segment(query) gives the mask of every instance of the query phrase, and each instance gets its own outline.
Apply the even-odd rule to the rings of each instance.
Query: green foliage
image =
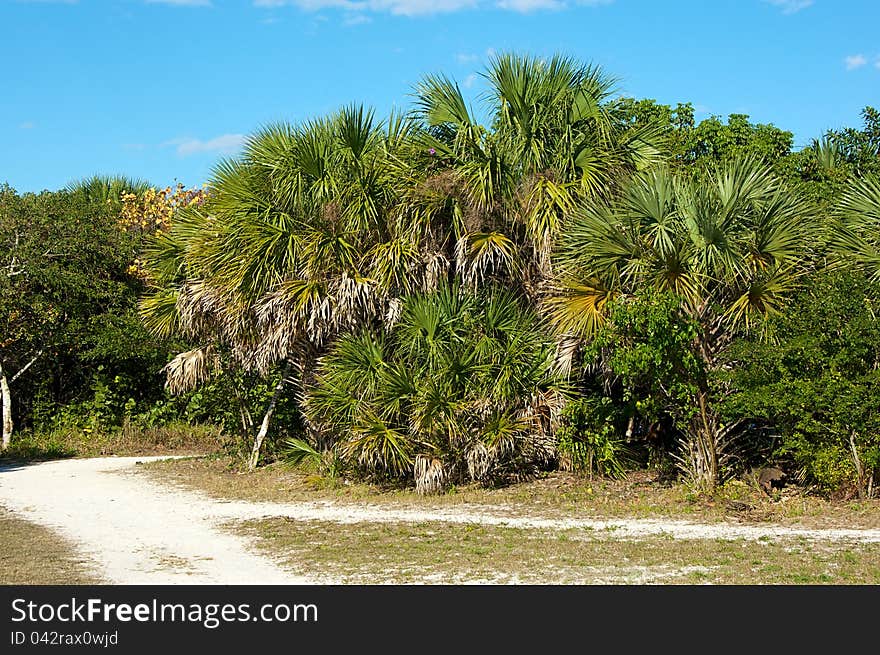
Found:
[[[634,126],[654,125],[665,132],[667,136],[665,153],[670,164],[685,174],[698,171],[702,168],[737,159],[748,157],[759,159],[770,165],[775,165],[785,160],[792,150],[793,134],[770,124],[757,124],[750,122],[748,114],[729,114],[726,124],[720,116],[712,116],[696,123],[694,117],[694,109],[691,103],[679,103],[676,107],[660,104],[651,99],[636,100],[631,98],[624,98],[617,101],[613,107],[614,111]]]
[[[101,365],[128,382],[130,395],[147,401],[148,389],[161,389],[155,374],[163,363],[164,353],[141,326],[134,308],[143,284],[126,273],[137,252],[138,241],[116,229],[114,213],[105,205],[93,202],[78,194],[63,192],[19,195],[7,187],[0,189],[0,266],[4,272],[0,277],[0,355],[6,368],[14,373],[36,355],[38,360],[16,384],[20,418],[27,420],[31,412],[30,398],[50,396],[52,403],[67,404],[88,397]]]
[[[582,205],[560,237],[556,255],[557,279],[545,306],[559,334],[571,338],[592,339],[607,320],[615,298],[632,297],[650,302],[654,292],[674,294],[682,321],[682,341],[691,340],[686,350],[682,344],[653,342],[667,337],[654,328],[652,316],[625,317],[612,336],[619,341],[608,363],[634,378],[662,380],[660,390],[647,396],[677,409],[673,418],[685,437],[679,457],[683,472],[699,487],[711,491],[726,473],[727,446],[734,426],[721,423],[715,404],[719,389],[710,387],[710,377],[719,368],[719,357],[738,335],[762,330],[768,317],[778,312],[823,244],[815,209],[771,171],[770,166],[753,156],[720,163],[697,176],[677,174],[661,168],[632,178],[609,205]],[[702,370],[694,370],[698,360]]]
[[[90,457],[113,455],[123,456],[176,453],[184,452],[196,454],[220,451],[229,447],[229,441],[218,427],[211,425],[193,425],[187,422],[173,421],[154,427],[145,427],[128,421],[117,427],[103,427],[97,430],[85,430],[73,424],[58,424],[54,427],[37,430],[28,429],[21,432],[13,442],[10,448],[0,457],[11,460],[37,460],[79,456]]]
[[[448,484],[468,479],[488,482],[548,462],[552,457],[551,428],[562,402],[560,383],[551,372],[553,347],[540,334],[537,320],[512,293],[496,289],[475,293],[444,285],[435,292],[405,298],[400,321],[388,331],[365,331],[343,337],[321,361],[317,384],[306,395],[305,410],[310,423],[319,431],[322,443],[329,445],[350,468],[371,476],[414,482],[420,491],[436,491]]]
[[[779,173],[795,184],[822,208],[824,214],[831,213],[839,201],[850,191],[852,186],[867,177],[880,175],[880,114],[870,106],[863,109],[864,128],[860,129],[849,127],[839,130],[830,130],[820,139],[814,139],[810,145],[782,160],[776,168]]]
[[[726,124],[718,117],[714,116],[700,122],[691,134],[682,157],[682,163],[689,165],[726,161],[747,157],[757,157],[770,164],[775,163],[790,153],[793,141],[793,134],[769,124],[752,124],[746,114],[730,114]]]
[[[703,179],[693,179],[660,169],[633,178],[621,191],[619,197],[607,205],[580,206],[561,237],[556,250],[557,274],[556,286],[546,305],[557,330],[588,338],[605,318],[607,301],[618,294],[638,294],[645,290],[666,290],[681,296],[689,313],[700,323],[707,357],[736,330],[753,328],[778,308],[813,255],[811,248],[821,245],[814,209],[758,160],[748,158],[725,163],[704,173]]]
[[[223,413],[229,411],[228,398],[219,390],[206,389],[185,398],[172,398],[164,391],[161,370],[168,360],[170,350],[180,346],[155,339],[144,329],[137,312],[137,302],[145,284],[130,270],[141,246],[141,236],[119,227],[119,208],[101,193],[132,188],[130,181],[114,178],[95,178],[74,186],[71,190],[20,195],[8,187],[0,187],[0,358],[10,377],[35,357],[33,365],[11,385],[16,426],[40,434],[68,431],[97,436],[119,430],[127,423],[145,429],[157,429],[180,420],[196,422],[224,422]]]
[[[692,418],[692,401],[700,386],[705,384],[706,376],[705,363],[695,350],[699,324],[684,312],[682,299],[672,293],[647,290],[639,296],[622,297],[611,304],[607,323],[586,349],[585,361],[590,363],[600,358],[626,389],[624,400],[631,401],[646,412],[648,420],[659,420],[658,411],[672,413],[681,421]]]
[[[880,348],[880,286],[856,271],[826,271],[815,275],[795,299],[787,312],[774,320],[775,341],[771,343],[745,341],[737,344],[730,354],[730,379],[737,391],[726,404],[725,411],[729,416],[749,416],[772,425],[780,436],[775,456],[788,458],[795,466],[804,468],[814,482],[826,490],[854,487],[864,494],[880,472]]]
[[[596,396],[584,396],[568,402],[562,412],[560,424],[556,434],[560,465],[563,470],[580,471],[591,474],[595,473],[615,478],[621,478],[625,476],[627,466],[632,457],[631,451],[620,436],[622,434],[620,409],[610,397]]]
[[[832,130],[828,132],[825,138],[834,144],[841,160],[858,176],[872,175],[880,175],[880,111],[871,106],[867,106],[861,111],[864,125],[862,129],[848,127],[841,130]]]
[[[23,194],[0,187],[0,360],[8,376],[36,360],[14,384],[16,422],[32,435],[66,434],[100,443],[123,430],[160,430],[180,420],[222,427],[224,433],[254,436],[281,376],[298,386],[293,394],[283,385],[265,452],[335,475],[344,470],[432,491],[470,479],[490,483],[550,465],[621,476],[634,443],[677,458],[682,469],[714,484],[731,471],[724,446],[735,431],[753,459],[775,454],[802,466],[825,489],[853,483],[866,492],[877,466],[875,284],[880,274],[880,113],[866,106],[863,126],[832,131],[795,153],[790,132],[739,114],[696,121],[694,106],[614,97],[614,81],[599,68],[562,56],[545,58],[507,53],[492,57],[485,71],[487,124],[479,124],[458,83],[442,75],[428,75],[416,86],[414,111],[381,118],[358,104],[298,125],[270,124],[249,138],[241,157],[215,165],[208,192],[148,189],[143,181],[96,175],[55,193]],[[827,260],[843,278],[816,278],[792,306],[785,304],[806,274]],[[569,372],[581,395],[567,404],[558,369]],[[739,357],[745,368],[729,375],[726,366]],[[543,309],[556,330],[541,325],[536,310]],[[59,454],[73,438],[51,440]]]
[[[620,297],[609,304],[608,320],[584,349],[582,378],[588,378],[590,371],[598,370],[610,384],[604,384],[607,396],[602,406],[614,398],[618,416],[606,415],[605,428],[615,427],[617,438],[624,432],[620,422],[629,419],[629,438],[647,452],[648,460],[659,468],[665,468],[668,451],[677,447],[677,439],[690,432],[698,410],[698,395],[708,386],[708,374],[705,363],[698,351],[698,324],[684,309],[684,304],[681,298],[672,293],[647,290],[637,296]]]
[[[71,194],[94,206],[100,206],[109,205],[112,211],[117,212],[121,209],[124,195],[128,193],[133,194],[142,194],[151,187],[147,181],[122,176],[94,175],[70,183],[65,190]]]

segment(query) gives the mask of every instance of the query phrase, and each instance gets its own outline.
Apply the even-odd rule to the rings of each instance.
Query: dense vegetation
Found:
[[[821,490],[874,495],[880,466],[880,241],[880,114],[868,106],[862,127],[829,132],[797,152],[790,132],[737,115],[695,121],[691,105],[616,98],[603,71],[560,56],[546,60],[510,54],[494,57],[486,71],[488,125],[479,125],[457,83],[441,75],[428,76],[416,87],[413,110],[381,120],[359,105],[299,125],[271,124],[250,137],[240,157],[218,163],[205,190],[158,190],[125,178],[94,178],[55,192],[20,195],[6,186],[0,192],[0,353],[5,449],[60,428],[91,432],[183,424],[223,426],[251,468],[275,456],[311,463],[327,474],[345,473],[406,484],[428,493],[468,480],[492,484],[556,467],[621,477],[629,467],[648,466],[707,491],[753,467],[774,464]]]

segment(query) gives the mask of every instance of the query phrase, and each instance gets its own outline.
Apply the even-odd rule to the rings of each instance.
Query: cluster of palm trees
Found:
[[[309,428],[300,444],[370,474],[412,480],[426,492],[463,478],[480,480],[554,459],[553,431],[562,405],[577,386],[571,379],[572,359],[601,326],[610,301],[651,288],[674,292],[700,328],[694,347],[710,369],[732,336],[778,310],[800,275],[825,255],[831,240],[813,208],[758,160],[733,161],[705,174],[674,174],[665,165],[665,133],[659,125],[635,125],[613,111],[612,82],[601,70],[558,55],[549,60],[504,53],[491,59],[486,71],[489,126],[479,125],[458,84],[443,76],[428,76],[416,87],[414,110],[379,121],[371,111],[357,105],[300,125],[274,124],[249,137],[240,157],[215,166],[207,202],[179,209],[170,231],[156,236],[146,253],[153,288],[141,303],[144,322],[158,335],[184,335],[198,347],[181,354],[166,367],[172,390],[188,389],[232,368],[276,376],[278,383],[261,423],[244,421],[254,442],[250,464],[256,466],[278,397],[292,388]],[[710,389],[704,383],[692,401],[699,410],[685,438],[689,475],[709,487],[717,482],[725,427],[713,409]],[[870,261],[879,244],[853,219],[833,239]],[[870,181],[855,189],[840,216],[864,218],[864,204],[880,207],[880,187]]]

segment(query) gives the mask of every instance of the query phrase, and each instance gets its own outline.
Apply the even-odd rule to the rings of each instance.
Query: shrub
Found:
[[[315,443],[334,450],[344,465],[367,476],[414,483],[420,492],[433,492],[460,481],[494,482],[550,463],[556,458],[552,434],[563,399],[560,381],[552,374],[553,345],[541,335],[537,319],[511,292],[495,289],[472,292],[448,285],[435,292],[405,298],[399,322],[388,330],[366,331],[341,338],[321,362],[317,385],[306,394],[305,413],[315,432]]]

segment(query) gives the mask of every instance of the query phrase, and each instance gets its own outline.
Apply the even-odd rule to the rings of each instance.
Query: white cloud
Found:
[[[354,26],[362,24],[371,22],[370,18],[362,14],[356,13],[350,13],[343,19],[343,24],[347,26]]]
[[[167,141],[161,146],[176,146],[176,151],[179,156],[184,157],[201,153],[209,153],[232,154],[238,150],[244,144],[246,137],[242,134],[224,134],[205,141],[195,138],[179,138]]]
[[[32,129],[35,127],[35,123],[31,121],[26,121],[18,125],[19,129],[27,130]]]
[[[815,0],[763,0],[766,2],[781,9],[783,14],[794,14],[813,5]]]
[[[468,89],[472,88],[474,84],[477,80],[477,74],[469,74],[464,80],[462,84],[464,88]]]
[[[845,65],[847,70],[853,70],[859,68],[863,66],[868,62],[865,56],[861,54],[857,54],[855,55],[851,55],[844,58]]]
[[[411,16],[453,12],[481,7],[495,7],[500,9],[524,13],[537,10],[561,9],[573,4],[588,6],[595,6],[609,4],[615,0],[576,0],[572,2],[565,0],[252,0],[256,7],[273,8],[288,6],[294,6],[307,11],[316,11],[324,9],[341,9],[353,12],[381,12],[399,15]]]
[[[212,5],[211,0],[146,0],[146,4],[163,4],[175,6],[180,6],[203,7],[210,6]]]
[[[399,15],[414,15],[449,12],[473,7],[477,5],[477,0],[253,0],[256,7],[280,7],[286,5],[292,5],[308,11],[315,11],[323,9],[343,9],[355,12],[360,11],[386,12]]]
[[[565,3],[558,0],[498,0],[496,6],[502,9],[525,13],[538,10],[554,9],[561,9],[565,7]]]
[[[212,0],[142,0],[147,4],[162,4],[176,6],[182,6],[205,7],[212,6]],[[17,0],[18,2],[28,4],[78,4],[80,0]]]

